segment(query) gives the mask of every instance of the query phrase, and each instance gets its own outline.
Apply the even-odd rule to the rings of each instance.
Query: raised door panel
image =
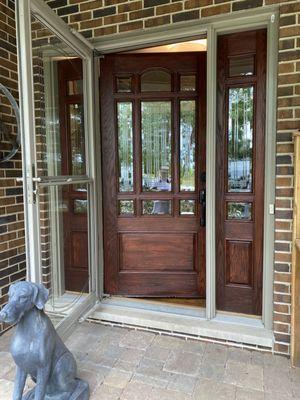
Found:
[[[225,251],[226,257],[226,286],[235,285],[242,285],[252,287],[253,281],[253,256],[252,243],[251,241],[231,240],[226,240],[226,247]]]
[[[139,234],[121,234],[120,241],[120,255],[121,253],[120,270],[123,272],[137,271],[146,273],[159,271],[164,272],[194,271],[195,249],[195,236],[192,234],[169,234],[141,233]]]

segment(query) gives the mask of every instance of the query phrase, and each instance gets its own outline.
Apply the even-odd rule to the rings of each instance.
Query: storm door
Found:
[[[139,54],[107,55],[102,62],[100,87],[101,101],[104,239],[105,279],[105,292],[109,294],[148,297],[204,297],[205,293],[205,85],[206,75],[205,68],[206,58],[204,53],[170,54]]]
[[[75,36],[68,27],[42,0],[21,0],[17,3],[20,99],[21,107],[23,173],[25,214],[26,218],[26,244],[29,280],[43,283],[49,290],[49,300],[46,305],[46,310],[57,324],[64,320],[64,324],[60,324],[62,334],[72,320],[76,320],[80,314],[90,308],[96,301],[96,282],[91,277],[92,266],[96,264],[98,246],[96,245],[97,225],[91,223],[94,213],[94,187],[95,171],[92,154],[94,135],[94,58],[92,46],[80,35]]]

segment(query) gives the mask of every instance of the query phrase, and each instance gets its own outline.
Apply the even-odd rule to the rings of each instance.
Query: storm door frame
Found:
[[[88,229],[89,243],[88,247],[89,267],[89,293],[83,301],[77,304],[69,315],[61,321],[57,328],[59,334],[63,337],[67,337],[73,324],[94,306],[99,296],[98,274],[99,268],[95,268],[101,264],[102,247],[101,232],[101,221],[96,222],[100,214],[97,211],[98,203],[97,199],[101,196],[101,189],[95,182],[99,182],[95,160],[95,138],[97,134],[98,123],[96,116],[99,112],[96,99],[98,98],[97,87],[94,83],[97,79],[98,61],[95,56],[94,47],[80,34],[73,30],[41,0],[19,0],[16,4],[16,13],[18,60],[19,87],[21,122],[23,191],[24,195],[25,229],[26,258],[27,262],[27,280],[42,284],[39,212],[39,207],[36,195],[38,188],[54,185],[58,187],[61,185],[81,183],[89,184],[89,207],[88,214],[89,218]],[[75,179],[71,176],[51,177],[46,180],[36,176],[35,133],[34,94],[32,59],[31,20],[32,15],[50,30],[83,59],[83,69],[84,83],[83,87],[84,107],[85,150],[86,154],[86,175],[79,179]]]

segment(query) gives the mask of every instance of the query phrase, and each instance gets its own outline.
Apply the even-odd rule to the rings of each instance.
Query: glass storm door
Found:
[[[216,169],[217,177],[216,191],[217,285],[217,309],[250,314],[261,315],[262,309],[263,236],[264,216],[264,190],[265,94],[266,66],[266,30],[253,31],[222,36],[218,38],[218,89],[217,158]]]
[[[105,292],[109,294],[150,297],[205,297],[205,85],[205,69],[206,59],[204,53],[178,53],[174,54],[133,54],[105,56],[101,68],[101,102],[104,217]]]
[[[46,311],[50,313],[56,325],[65,320],[61,327],[65,327],[74,315],[78,317],[78,307],[85,311],[95,303],[95,282],[90,274],[96,258],[96,226],[89,221],[96,219],[93,215],[94,193],[94,168],[90,151],[93,147],[93,117],[95,113],[93,98],[94,61],[93,50],[84,39],[71,33],[68,26],[41,0],[20,0],[17,5],[19,62],[20,66],[20,90],[23,162],[24,168],[24,197],[26,220],[26,231],[28,270],[28,278],[32,281],[43,283],[49,290],[49,300],[46,305]]]

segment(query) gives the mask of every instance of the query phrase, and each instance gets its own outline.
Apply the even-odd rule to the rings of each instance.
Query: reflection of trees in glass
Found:
[[[194,215],[195,213],[195,200],[180,200],[180,214],[183,215]]]
[[[134,213],[134,204],[133,200],[120,200],[119,203],[119,214],[122,215],[129,215]]]
[[[119,191],[125,192],[133,190],[133,139],[132,116],[132,103],[128,102],[120,102],[117,107],[118,133],[118,143],[119,165]]]
[[[141,108],[142,116],[142,163],[143,185],[143,190],[171,190],[170,181],[171,183],[171,104],[168,100],[167,102],[142,102]]]
[[[253,147],[253,87],[247,87],[245,88],[233,88],[229,89],[229,105],[228,128],[228,179],[229,177],[228,188],[229,191],[252,191],[252,169]]]
[[[227,218],[229,219],[233,219],[250,220],[252,217],[252,204],[250,203],[238,203],[228,202],[227,211]]]
[[[143,201],[143,214],[146,215],[167,215],[171,213],[171,204],[170,200],[147,200]]]
[[[189,100],[187,101],[181,101],[180,104],[180,186],[181,190],[187,190],[191,191],[195,190],[195,100]]]
[[[71,143],[70,142],[71,148],[72,162],[71,171],[71,175],[85,175],[85,146],[84,129],[83,106],[80,104],[70,104],[69,107],[70,129]]]

